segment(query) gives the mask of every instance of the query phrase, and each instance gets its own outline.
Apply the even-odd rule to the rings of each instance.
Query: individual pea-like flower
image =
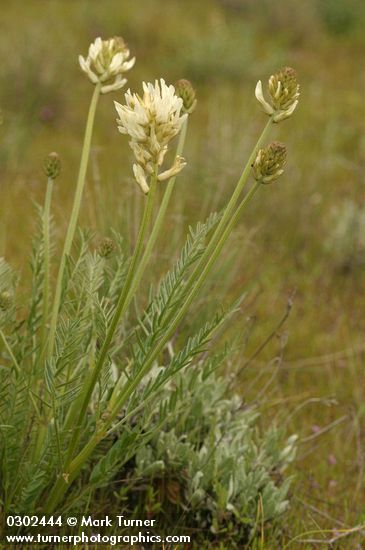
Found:
[[[195,110],[197,104],[196,93],[194,88],[189,80],[185,79],[179,79],[175,84],[176,95],[183,100],[183,112],[190,114]]]
[[[135,62],[135,57],[130,59],[130,52],[124,40],[120,37],[116,37],[106,40],[102,40],[99,36],[90,46],[86,59],[80,55],[79,60],[80,67],[87,75],[93,84],[102,83],[101,92],[103,94],[120,89],[124,86],[127,81],[123,74],[132,68]]]
[[[263,93],[261,80],[257,82],[255,93],[256,97],[263,107],[264,111],[271,116],[274,122],[279,122],[291,116],[295,109],[298,103],[299,93],[299,87],[295,70],[289,67],[284,67],[275,74],[270,77],[268,84],[268,91],[270,98],[270,102],[266,101]]]
[[[256,158],[252,166],[254,177],[259,183],[267,184],[272,182],[279,178],[279,176],[283,173],[283,169],[286,163],[286,148],[284,144],[274,141],[265,148],[258,151]]]
[[[160,81],[156,80],[154,85],[150,83],[143,83],[143,97],[131,93],[129,89],[125,95],[125,105],[115,102],[115,106],[118,114],[117,124],[120,132],[130,137],[130,146],[137,162],[133,166],[134,177],[145,194],[149,192],[149,178],[153,175],[157,176],[157,181],[162,181],[179,173],[186,164],[182,157],[176,156],[174,163],[169,169],[159,173],[159,169],[163,163],[170,140],[178,134],[188,115],[187,113],[182,114],[183,100],[176,95],[174,85],[167,86],[164,80],[160,78]]]
[[[60,173],[61,169],[61,163],[59,155],[55,152],[51,152],[44,160],[44,172],[46,176],[52,179],[56,179]]]

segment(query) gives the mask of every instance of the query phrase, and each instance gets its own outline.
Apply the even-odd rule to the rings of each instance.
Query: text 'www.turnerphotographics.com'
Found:
[[[191,542],[191,536],[172,533],[162,535],[156,533],[157,519],[149,519],[129,518],[123,515],[96,517],[90,515],[78,516],[62,516],[10,515],[6,518],[7,532],[4,539],[6,543],[17,544],[30,544],[50,543],[54,544],[67,543],[76,546],[80,544],[108,544],[112,546],[123,543],[132,546],[143,543],[178,543],[187,544]],[[64,527],[69,529],[68,533],[64,533]]]

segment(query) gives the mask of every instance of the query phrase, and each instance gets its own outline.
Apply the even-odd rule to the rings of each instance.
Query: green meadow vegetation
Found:
[[[1,5],[0,140],[0,441],[1,473],[0,513],[85,512],[99,515],[124,510],[129,517],[157,517],[164,530],[191,534],[197,548],[247,548],[262,549],[361,548],[365,537],[364,447],[365,209],[364,176],[365,152],[365,117],[363,56],[365,7],[360,0],[307,0],[297,4],[289,0],[146,0],[140,5],[130,0],[27,0],[12,0]],[[142,93],[142,83],[162,78],[170,85],[183,78],[193,83],[198,103],[169,144],[163,170],[173,165],[176,150],[188,164],[178,173],[159,235],[152,228],[169,182],[157,180],[157,163],[151,169],[150,191],[146,197],[135,182],[130,137],[118,133],[114,100],[124,105],[126,90]],[[259,147],[278,140],[287,146],[287,161],[281,177],[263,186],[249,179],[248,189],[260,188],[252,199],[246,194],[235,226],[227,207],[246,164],[247,176],[256,157],[256,143],[268,119],[254,93],[257,80],[266,81],[285,66],[295,67],[301,93],[298,106],[289,119],[272,125]],[[96,88],[81,70],[77,59],[97,37],[123,36],[137,63],[126,72],[127,85],[99,97],[78,224],[66,255],[64,245],[70,223],[89,102]],[[148,243],[151,234],[157,238],[146,254],[140,238]],[[206,278],[204,269],[217,251],[219,255]],[[121,313],[113,332],[113,315]]]

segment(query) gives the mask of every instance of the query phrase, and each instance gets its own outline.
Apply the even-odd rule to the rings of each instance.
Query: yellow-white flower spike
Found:
[[[127,80],[123,75],[132,68],[135,62],[135,57],[130,59],[130,52],[122,37],[115,37],[107,40],[103,40],[99,37],[90,45],[87,57],[79,56],[79,63],[81,68],[93,84],[102,83],[101,92],[103,94],[120,89],[126,84]]]
[[[182,114],[183,100],[176,95],[174,86],[166,84],[164,80],[155,80],[155,84],[143,82],[143,97],[128,90],[125,95],[125,105],[115,102],[115,107],[118,115],[117,124],[120,132],[130,137],[130,146],[137,162],[133,167],[135,178],[144,193],[149,193],[148,179],[154,173],[159,181],[174,176],[182,170],[186,163],[181,157],[177,157],[173,165],[170,169],[158,174],[159,169],[163,163],[170,140],[179,133],[188,114]]]
[[[270,77],[268,84],[268,93],[271,99],[267,101],[264,96],[261,81],[258,81],[255,91],[256,98],[261,104],[265,112],[272,117],[273,121],[277,123],[291,116],[298,105],[299,89],[300,89],[294,69],[289,67],[285,67]]]

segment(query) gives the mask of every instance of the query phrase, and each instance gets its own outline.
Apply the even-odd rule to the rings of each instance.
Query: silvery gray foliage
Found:
[[[228,382],[207,366],[200,365],[198,372],[187,369],[180,374],[174,385],[169,387],[171,398],[176,391],[182,400],[160,432],[156,433],[150,442],[137,450],[135,462],[135,470],[130,474],[132,478],[139,479],[142,487],[146,483],[158,486],[164,479],[174,487],[172,501],[185,516],[183,524],[210,531],[212,537],[227,530],[235,543],[244,542],[251,536],[260,509],[265,522],[276,520],[288,507],[288,491],[291,479],[282,477],[283,472],[296,455],[296,435],[284,441],[280,430],[273,428],[266,432],[260,432],[257,425],[259,415],[256,409],[245,406],[241,397],[227,393]]]

